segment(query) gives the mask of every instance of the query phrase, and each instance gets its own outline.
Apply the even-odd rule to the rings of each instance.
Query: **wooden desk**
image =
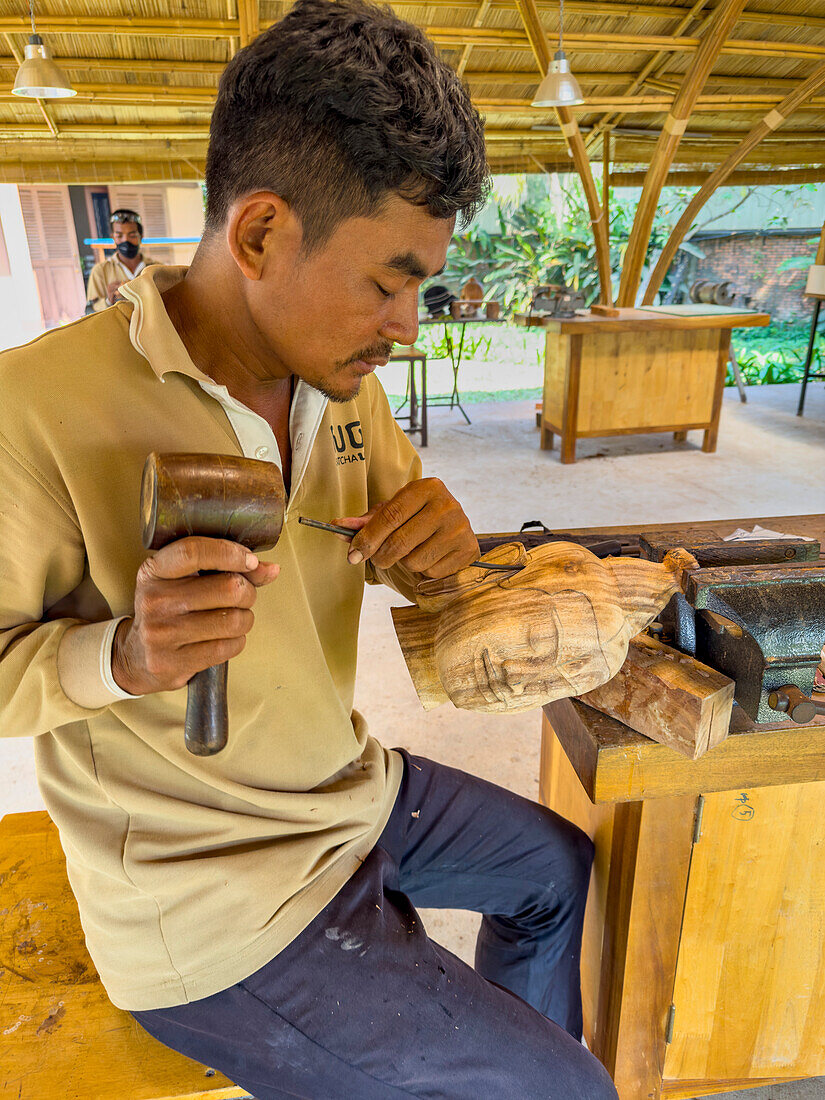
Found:
[[[589,1046],[612,1073],[622,1100],[654,1100],[700,1096],[825,1074],[825,823],[821,809],[825,795],[825,725],[821,718],[808,728],[786,722],[756,727],[741,715],[733,735],[695,763],[579,703],[564,700],[544,708],[540,801],[577,823],[595,840],[596,856],[585,922],[582,968],[585,1032]],[[757,522],[766,527],[825,539],[825,515],[655,526],[677,534],[698,531],[720,535]]]
[[[110,1004],[85,946],[76,903],[70,889],[57,831],[45,812],[7,815],[0,820],[0,1096],[23,1100],[224,1100],[250,1096],[218,1073],[166,1048],[142,1030],[131,1016]]]
[[[703,451],[715,451],[732,328],[768,325],[769,315],[745,312],[682,316],[653,313],[635,309],[621,309],[618,317],[587,315],[562,320],[544,319],[541,323],[546,330],[545,368],[540,448],[552,449],[554,433],[561,436],[561,462],[573,463],[577,438],[672,431],[677,439],[684,439],[688,430],[704,430]]]

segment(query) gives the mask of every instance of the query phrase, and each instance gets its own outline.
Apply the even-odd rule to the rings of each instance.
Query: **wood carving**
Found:
[[[735,684],[732,680],[689,656],[650,637],[639,636],[631,640],[626,660],[616,675],[606,683],[580,696],[582,702],[622,722],[630,728],[695,760],[726,738],[729,732]]]
[[[497,547],[479,559],[492,564],[512,566],[512,571],[486,571],[471,567],[443,580],[421,582],[416,589],[417,606],[392,609],[396,632],[415,687],[425,710],[450,700],[458,708],[485,712],[518,712],[538,707],[556,699],[582,694],[610,680],[626,659],[629,640],[646,627],[681,587],[685,574],[698,566],[690,554],[681,550],[672,550],[661,564],[626,558],[600,560],[582,546],[559,541],[527,551],[518,542]]]

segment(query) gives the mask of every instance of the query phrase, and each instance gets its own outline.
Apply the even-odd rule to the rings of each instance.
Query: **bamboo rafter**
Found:
[[[74,103],[86,102],[99,104],[146,105],[153,104],[171,107],[199,107],[211,112],[217,93],[217,86],[169,85],[137,83],[75,82],[73,86],[77,94]],[[708,94],[697,97],[695,111],[743,113],[769,111],[773,108],[780,109],[782,96],[764,94]],[[625,114],[660,114],[671,110],[674,100],[672,95],[626,97],[616,96],[604,97],[588,96],[585,110],[608,110],[614,106]],[[530,98],[501,98],[486,96],[473,96],[473,102],[480,111],[488,113],[505,113],[535,117]],[[797,109],[822,111],[825,107],[825,96],[812,96]],[[0,101],[13,102],[10,82],[0,82]]]
[[[50,35],[81,34],[128,36],[224,39],[240,34],[239,21],[226,19],[142,18],[122,16],[116,18],[89,16],[54,16],[38,15],[38,29]],[[660,50],[694,53],[700,48],[701,39],[666,35],[572,32],[564,35],[569,49],[599,53],[634,52]],[[423,30],[436,44],[448,46],[478,45],[491,48],[532,50],[530,40],[522,30],[467,27],[424,26]],[[825,46],[817,43],[777,42],[766,40],[732,39],[724,43],[720,53],[727,56],[758,56],[814,60],[825,59]],[[0,32],[26,33],[29,25],[23,17],[1,16]],[[271,21],[259,24],[262,30],[271,25]]]
[[[796,90],[789,95],[760,122],[753,128],[740,144],[713,173],[709,175],[697,193],[691,200],[674,228],[652,272],[643,300],[643,304],[651,304],[679,247],[699,212],[711,196],[726,180],[751,151],[769,134],[774,132],[789,117],[818,89],[825,84],[825,63],[816,69]]]
[[[713,22],[707,29],[665,123],[650,162],[632,227],[622,270],[619,297],[619,306],[632,306],[635,300],[656,208],[663,183],[668,173],[696,100],[701,91],[729,33],[735,24],[747,0],[723,0],[716,10]]]
[[[478,8],[472,26],[477,29],[482,26],[492,2],[492,0],[482,0]],[[459,77],[463,76],[473,48],[470,44],[464,46],[461,56],[456,67],[456,72]]]
[[[260,33],[261,29],[258,0],[237,0],[240,45],[242,48],[250,43]]]
[[[825,181],[825,164],[819,167],[807,168],[769,168],[735,171],[727,178],[726,185],[750,187],[755,186],[805,184]],[[672,172],[666,177],[665,186],[686,188],[703,185],[707,178],[707,172],[681,170]],[[611,187],[638,187],[643,184],[645,172],[640,171],[619,171],[611,173]]]
[[[167,78],[170,74],[175,77],[199,74],[219,76],[225,67],[225,61],[165,59],[84,57],[58,56],[54,58],[56,64],[65,71],[88,73],[101,70],[139,74],[157,74]],[[799,78],[771,75],[755,77],[726,75],[713,73],[708,82],[719,88],[735,88],[744,95],[751,88],[767,94],[768,89],[793,89],[799,84]],[[488,70],[464,68],[463,78],[467,83],[504,84],[525,84],[535,88],[539,82],[536,70]],[[580,70],[577,65],[576,76],[582,86],[601,85],[608,84],[615,87],[627,87],[633,84],[638,74],[634,71]],[[0,54],[0,67],[15,71],[19,63],[14,56]],[[676,82],[660,82],[665,93],[672,94],[679,90]],[[644,84],[653,87],[653,82],[647,79]]]
[[[575,117],[569,108],[559,107],[556,111],[562,131],[567,142],[576,168],[581,179],[588,207],[595,246],[600,285],[600,302],[604,305],[612,305],[612,281],[608,233],[603,210],[600,205],[590,164],[581,134]],[[547,72],[551,56],[546,34],[542,25],[534,0],[518,0],[518,9],[542,76]]]

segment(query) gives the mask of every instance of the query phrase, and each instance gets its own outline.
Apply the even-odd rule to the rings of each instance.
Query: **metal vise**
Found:
[[[664,640],[735,680],[735,700],[755,723],[779,722],[783,715],[799,722],[809,722],[815,713],[825,712],[810,699],[816,670],[825,638],[825,567],[816,561],[782,566],[771,565],[701,568],[690,575],[685,595],[677,594],[661,616]]]

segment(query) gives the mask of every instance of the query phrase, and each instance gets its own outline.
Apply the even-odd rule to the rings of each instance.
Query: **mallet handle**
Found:
[[[196,673],[189,681],[185,722],[185,743],[188,750],[195,755],[210,756],[219,752],[227,745],[228,735],[227,680],[228,670],[228,661]]]

